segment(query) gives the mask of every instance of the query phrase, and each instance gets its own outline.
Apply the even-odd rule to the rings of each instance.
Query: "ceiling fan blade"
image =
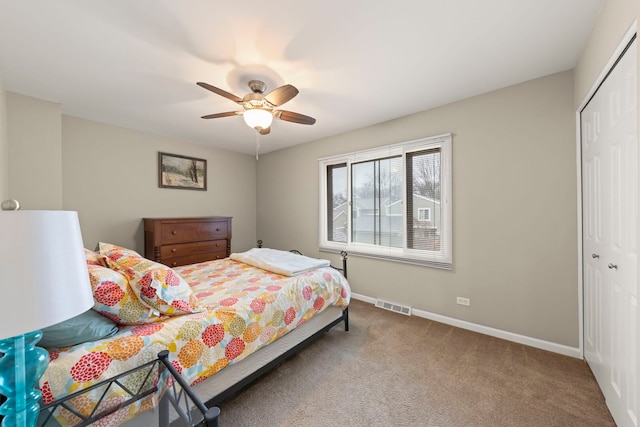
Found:
[[[270,127],[262,129],[261,128],[258,132],[261,134],[259,135],[266,135],[270,133],[271,129]]]
[[[206,89],[237,103],[242,103],[243,99],[239,97],[207,83],[201,82],[197,82],[197,86],[198,85]]]
[[[277,110],[273,111],[274,118],[275,117],[282,120],[300,124],[313,125],[316,121],[316,119],[308,116],[293,112],[281,110]]]
[[[203,116],[201,117],[204,119],[208,119],[226,117],[238,115],[240,115],[244,112],[240,111],[232,111],[230,112],[217,113]]]
[[[299,93],[298,89],[291,85],[287,84],[279,87],[275,89],[270,93],[263,98],[275,106],[281,105],[289,101],[293,98]]]

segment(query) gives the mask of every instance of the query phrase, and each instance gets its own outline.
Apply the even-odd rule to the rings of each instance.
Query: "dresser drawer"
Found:
[[[170,267],[175,267],[185,265],[198,263],[217,259],[221,259],[226,258],[226,249],[218,252],[211,252],[199,254],[190,255],[178,257],[171,257],[166,259],[162,259],[162,263]]]
[[[162,260],[172,257],[179,257],[216,252],[226,252],[227,248],[227,239],[221,239],[219,240],[205,241],[199,242],[187,243],[162,246],[160,249],[160,255]]]
[[[211,216],[209,217],[158,218],[144,218],[145,250],[145,257],[169,266],[178,266],[225,258],[230,255],[230,244],[232,236],[232,230],[231,217]]]
[[[193,242],[220,239],[227,237],[228,232],[227,227],[227,222],[219,221],[221,222],[205,222],[163,223],[161,227],[161,238],[164,245],[170,245],[178,243]]]

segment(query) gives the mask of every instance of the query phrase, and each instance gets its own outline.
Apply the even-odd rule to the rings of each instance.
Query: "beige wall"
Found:
[[[256,169],[254,157],[143,133],[68,116],[63,116],[63,167],[64,209],[78,210],[85,246],[93,248],[100,240],[136,249],[142,253],[144,248],[142,217],[207,216],[216,215],[233,217],[232,228],[232,251],[243,251],[255,246],[256,236]],[[208,176],[207,191],[164,189],[158,187],[158,151],[190,156],[206,159]]]
[[[10,160],[9,167],[10,197],[19,201],[22,209],[38,210],[45,209],[57,210],[62,209],[61,130],[61,105],[10,92],[7,92],[7,120],[9,147],[8,154]]]
[[[9,198],[9,175],[8,152],[7,121],[6,92],[5,92],[2,77],[0,75],[0,201],[4,200]]]
[[[19,200],[24,209],[61,209],[78,211],[85,245],[91,249],[101,240],[144,251],[142,217],[232,215],[232,251],[243,251],[256,245],[256,166],[254,157],[161,137],[62,115],[60,105],[26,96],[7,92],[9,196]],[[186,155],[206,159],[208,168],[208,191],[195,191],[158,188],[157,155],[159,151]],[[2,130],[2,112],[0,108],[0,135]],[[2,161],[2,141],[0,137],[0,161]]]
[[[601,74],[626,34],[640,15],[640,2],[636,0],[605,0],[595,25],[575,70],[575,84],[574,99],[576,107],[580,106],[592,89],[594,84]],[[640,49],[640,43],[636,43],[638,51]]]
[[[448,271],[353,256],[349,260],[349,276],[354,292],[412,306],[419,309],[571,347],[578,347],[577,238],[577,207],[575,129],[573,99],[573,73],[567,71],[370,127],[261,156],[258,165],[258,235],[270,248],[297,248],[310,255],[337,259],[336,255],[318,252],[318,158],[443,133],[453,132],[454,205],[454,271]],[[455,303],[456,296],[471,298],[471,306],[466,308]]]

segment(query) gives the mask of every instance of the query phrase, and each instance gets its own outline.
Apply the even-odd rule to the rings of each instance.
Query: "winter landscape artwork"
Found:
[[[206,160],[174,154],[165,153],[159,152],[158,160],[159,164],[158,168],[159,172],[159,187],[164,188],[186,189],[199,190],[206,190],[207,186],[207,167]]]

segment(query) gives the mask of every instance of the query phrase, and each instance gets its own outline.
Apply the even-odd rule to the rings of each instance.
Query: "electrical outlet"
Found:
[[[457,304],[465,306],[470,306],[470,300],[469,298],[457,297],[456,300]]]

